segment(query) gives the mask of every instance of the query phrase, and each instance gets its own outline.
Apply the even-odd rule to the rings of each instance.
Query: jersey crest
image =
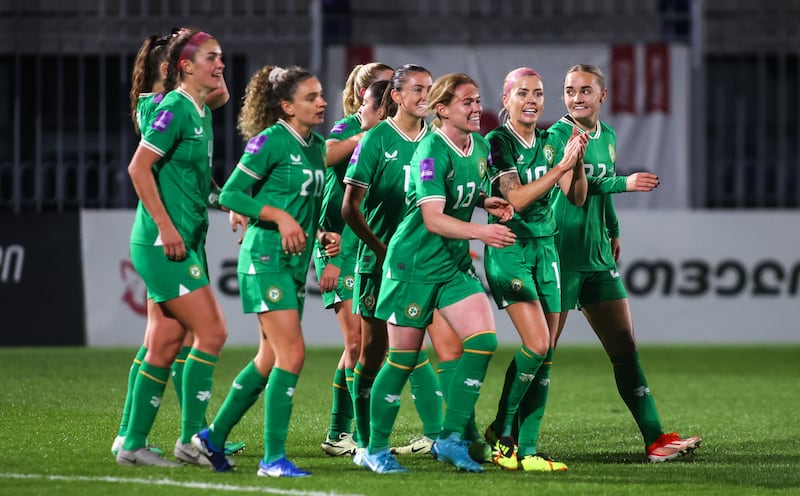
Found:
[[[554,161],[555,155],[555,151],[552,145],[548,144],[543,147],[544,156],[546,160],[548,165],[552,165]]]
[[[608,152],[612,162],[616,163],[616,155],[615,148],[614,144],[609,143],[611,144],[608,144]]]

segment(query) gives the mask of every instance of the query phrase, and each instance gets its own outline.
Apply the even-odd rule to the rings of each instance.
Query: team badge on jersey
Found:
[[[189,267],[189,272],[190,276],[194,279],[199,279],[202,275],[202,269],[196,264],[194,264]]]
[[[375,306],[376,301],[374,296],[372,295],[367,295],[363,297],[362,302],[364,307],[370,310],[373,310]]]
[[[355,280],[353,275],[346,275],[343,280],[343,284],[346,289],[351,290],[354,288],[354,284]]]
[[[249,140],[245,148],[245,152],[248,153],[254,154],[259,152],[265,142],[267,141],[268,137],[267,135],[257,135]]]
[[[524,284],[522,280],[518,278],[515,278],[511,280],[510,285],[511,289],[518,292],[519,291],[524,287]]]
[[[480,177],[483,178],[486,176],[487,171],[487,167],[486,160],[484,159],[480,159],[478,165]]]
[[[419,317],[421,312],[419,305],[412,303],[406,307],[405,312],[406,316],[412,319],[415,319]]]
[[[344,132],[348,127],[347,123],[338,123],[334,125],[331,129],[329,134],[340,134]]]
[[[161,132],[165,132],[174,116],[173,113],[166,110],[161,110],[151,124],[151,128],[157,131]]]
[[[266,292],[266,296],[268,300],[274,303],[280,301],[282,297],[282,290],[276,286],[270,286]]]
[[[434,180],[434,158],[425,158],[420,161],[420,180],[425,181]]]
[[[615,163],[616,161],[616,155],[615,148],[614,144],[609,144],[608,147],[608,151],[611,161]]]
[[[552,165],[554,161],[555,155],[555,150],[552,145],[548,144],[546,144],[543,149],[545,159],[546,159],[548,165]]]

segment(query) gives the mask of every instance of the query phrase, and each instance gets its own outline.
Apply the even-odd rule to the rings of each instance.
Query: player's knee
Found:
[[[493,354],[498,345],[496,333],[493,329],[489,331],[483,331],[475,333],[464,340],[464,352],[483,353]]]

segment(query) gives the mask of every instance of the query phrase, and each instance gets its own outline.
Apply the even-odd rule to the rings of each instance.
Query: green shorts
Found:
[[[167,258],[164,252],[163,246],[131,244],[130,249],[133,266],[146,285],[147,291],[147,298],[157,303],[167,301],[191,292],[209,284],[207,265],[204,246],[200,246],[197,251],[187,248],[187,257],[181,261],[172,261]]]
[[[559,268],[559,258],[553,237],[530,239],[520,239],[514,245],[504,248],[485,247],[485,267],[487,279],[497,307],[502,309],[514,303],[539,300],[546,313],[559,313],[561,309],[561,290]]]
[[[376,304],[380,291],[383,275],[380,271],[377,273],[356,273],[354,293],[355,295],[355,304],[352,312],[368,318],[375,318]]]
[[[238,277],[243,313],[259,313],[277,310],[297,310],[302,318],[306,294],[305,281],[299,282],[288,273],[261,273],[251,274],[239,272]]]
[[[336,288],[332,291],[322,293],[323,304],[326,309],[333,308],[334,304],[353,299],[354,295],[355,276],[354,272],[355,266],[355,254],[341,254],[337,257],[339,266],[341,269]],[[320,251],[318,243],[314,249],[314,263],[318,282],[329,261],[328,257],[323,255]]]
[[[457,276],[450,280],[445,282],[428,283],[401,281],[385,278],[383,279],[375,313],[376,317],[389,323],[400,326],[424,329],[432,323],[434,310],[438,308],[442,308],[458,302],[474,294],[483,293],[484,289],[473,269],[469,272],[459,272]]]
[[[627,294],[618,270],[615,266],[613,269],[592,272],[562,271],[561,276],[562,292],[562,309],[567,310],[579,308],[590,304],[627,298]]]

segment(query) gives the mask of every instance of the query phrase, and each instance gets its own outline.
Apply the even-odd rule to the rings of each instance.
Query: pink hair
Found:
[[[192,35],[191,37],[182,50],[178,60],[177,68],[180,73],[180,65],[182,61],[191,59],[194,54],[201,45],[213,37],[208,33],[200,31]]]
[[[513,70],[507,74],[504,84],[503,91],[503,97],[507,96],[510,91],[513,84],[517,81],[522,77],[527,76],[535,76],[542,79],[539,73],[533,69],[526,67],[522,67]]]

